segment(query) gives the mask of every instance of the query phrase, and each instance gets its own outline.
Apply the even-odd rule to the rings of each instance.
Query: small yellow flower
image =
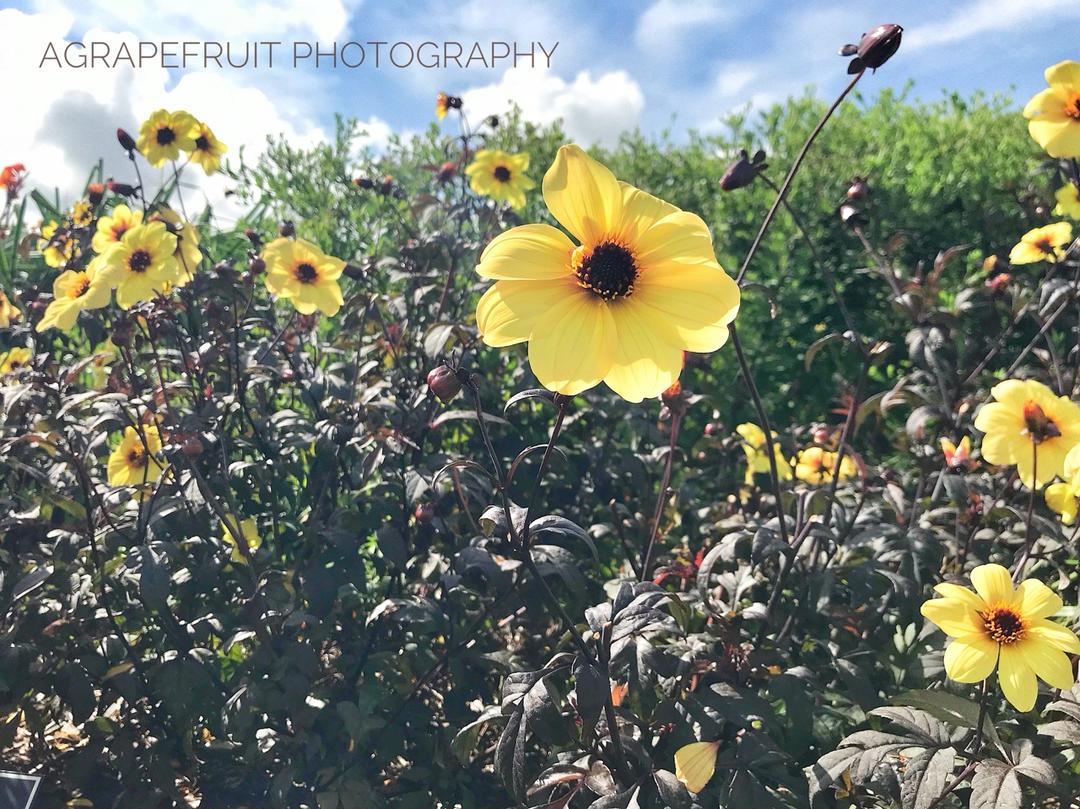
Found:
[[[676,752],[674,757],[676,778],[683,783],[688,791],[695,794],[703,790],[715,772],[715,766],[720,744],[718,740],[713,742],[696,742],[683,746]]]
[[[337,313],[343,303],[342,293],[338,281],[346,263],[340,259],[324,254],[320,248],[306,240],[280,237],[269,243],[263,251],[263,258],[266,263],[265,285],[270,292],[280,297],[289,299],[300,314],[310,314],[319,310],[331,316]]]
[[[449,96],[444,92],[439,92],[436,97],[435,112],[437,119],[441,121],[445,118],[449,108]]]
[[[238,544],[233,527],[229,524],[233,518],[229,517],[230,522],[222,522],[222,538],[224,542],[232,547],[230,558],[233,563],[248,564],[247,559]],[[240,522],[240,533],[249,551],[253,551],[260,547],[262,539],[258,532],[256,521],[250,517]]]
[[[1043,384],[1034,380],[1007,380],[994,386],[991,392],[995,401],[985,405],[979,410],[974,423],[975,428],[985,433],[982,443],[982,457],[989,463],[997,465],[1016,465],[1020,480],[1030,488],[1038,488],[1063,472],[1065,459],[1071,449],[1080,442],[1080,407],[1065,396],[1057,396]]]
[[[199,233],[194,225],[183,220],[180,215],[170,208],[163,208],[151,214],[150,221],[161,221],[170,226],[170,231],[176,235],[177,242],[174,256],[178,265],[178,278],[172,286],[182,287],[191,281],[202,259]]]
[[[972,569],[971,579],[975,592],[955,584],[942,583],[933,588],[941,597],[924,602],[921,613],[952,639],[945,650],[944,663],[948,677],[959,682],[973,683],[985,680],[997,668],[1004,697],[1017,709],[1025,713],[1034,707],[1038,690],[1037,677],[1060,689],[1070,689],[1074,683],[1072,664],[1066,653],[1080,653],[1080,639],[1068,628],[1047,619],[1063,607],[1061,598],[1042,582],[1032,579],[1024,580],[1014,589],[1009,572],[1001,565],[987,564]]]
[[[87,200],[80,200],[73,204],[70,216],[73,224],[77,227],[87,227],[93,222],[93,207]]]
[[[29,366],[32,356],[32,352],[28,349],[20,347],[14,347],[5,352],[0,354],[0,375],[4,375],[18,371]]]
[[[41,229],[42,239],[37,243],[47,265],[54,268],[64,267],[74,259],[80,255],[80,251],[78,241],[72,237],[67,230],[61,230],[57,222],[53,220]]]
[[[121,441],[110,454],[107,466],[108,482],[109,486],[138,486],[157,481],[165,470],[156,457],[162,451],[162,443],[157,427],[152,425],[143,425],[141,429],[142,435],[132,426],[126,427]]]
[[[1029,133],[1052,158],[1067,158],[1080,156],[1080,62],[1066,60],[1047,68],[1044,75],[1049,88],[1041,91],[1029,100],[1023,111],[1024,117],[1029,119]]]
[[[526,203],[525,191],[535,187],[535,183],[523,173],[528,169],[530,159],[527,153],[512,155],[502,151],[484,149],[476,152],[473,162],[465,169],[465,173],[469,178],[471,187],[476,193],[490,197],[496,201],[509,203],[513,209],[523,208]]]
[[[1063,474],[1064,482],[1055,483],[1047,487],[1044,497],[1049,508],[1061,516],[1063,524],[1071,526],[1075,522],[1080,501],[1080,443],[1070,451],[1065,460]]]
[[[959,445],[955,445],[952,441],[944,437],[940,438],[940,444],[945,460],[946,466],[950,469],[971,469],[974,465],[971,456],[971,444],[970,437],[965,435],[961,440]]]
[[[139,225],[126,232],[121,241],[108,249],[102,256],[103,263],[116,274],[110,276],[117,289],[117,303],[125,310],[138,303],[153,298],[156,293],[164,291],[168,285],[176,283],[179,277],[179,266],[173,255],[176,249],[176,237],[168,231],[163,222],[152,222]]]
[[[795,466],[795,476],[798,480],[815,485],[821,485],[831,483],[833,479],[833,470],[836,465],[837,453],[825,450],[821,447],[810,447],[799,452],[797,458],[793,462]],[[850,455],[845,454],[838,469],[838,481],[842,482],[856,475],[859,469]]]
[[[752,486],[755,473],[771,473],[771,467],[768,455],[765,449],[766,441],[765,434],[761,427],[753,423],[744,423],[736,426],[736,431],[743,439],[742,447],[747,460],[747,468],[744,483]],[[782,449],[774,437],[773,446],[773,454],[776,463],[778,475],[781,480],[790,480],[792,476],[792,470],[790,465],[783,455]]]
[[[159,109],[151,114],[141,126],[136,148],[151,165],[157,167],[169,160],[176,160],[182,152],[192,152],[195,144],[193,135],[197,122],[195,118],[185,111],[170,111]]]
[[[11,302],[3,290],[0,290],[0,328],[5,329],[16,323],[21,319],[22,315],[21,311]]]
[[[227,146],[217,139],[210,127],[204,123],[198,122],[193,130],[194,146],[191,152],[191,162],[201,166],[207,175],[212,174],[219,170],[222,155],[227,151]]]
[[[1055,192],[1055,198],[1057,203],[1053,211],[1054,215],[1065,216],[1075,220],[1080,220],[1080,193],[1077,188],[1073,183],[1067,183]]]
[[[101,256],[97,256],[85,270],[69,270],[60,274],[54,282],[53,289],[54,299],[47,308],[41,320],[35,328],[38,333],[51,328],[58,328],[64,331],[70,330],[76,323],[79,313],[84,310],[101,308],[109,303],[114,280],[117,274],[116,269],[107,265]]]
[[[480,276],[496,280],[477,303],[476,320],[483,339],[488,346],[501,347],[527,342],[531,369],[544,387],[571,396],[603,382],[628,402],[657,397],[680,377],[684,351],[709,353],[726,343],[729,325],[739,311],[740,289],[717,263],[708,226],[694,215],[617,180],[613,173],[576,146],[563,146],[543,180],[543,197],[554,218],[579,241],[577,245],[560,230],[545,224],[528,224],[502,233],[486,246],[476,270]]]
[[[1059,260],[1064,254],[1063,248],[1072,242],[1072,225],[1067,222],[1060,222],[1031,230],[1024,234],[1020,241],[1010,250],[1009,261],[1013,264],[1026,264],[1049,260]]]
[[[142,223],[143,217],[142,211],[132,211],[126,204],[118,204],[109,215],[100,217],[97,223],[96,230],[91,243],[94,252],[101,254],[113,245],[120,242],[126,232]]]

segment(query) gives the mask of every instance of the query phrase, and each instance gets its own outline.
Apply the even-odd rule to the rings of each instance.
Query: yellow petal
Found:
[[[1002,691],[1007,700],[1019,711],[1026,712],[1033,708],[1036,700],[1038,688],[1035,674],[1025,661],[1023,653],[1017,644],[1001,647],[999,669],[999,679]]]
[[[1042,116],[1050,115],[1060,119],[1065,119],[1063,110],[1066,99],[1065,94],[1058,89],[1052,87],[1040,91],[1027,102],[1023,111],[1024,118],[1032,118],[1037,115]]]
[[[618,234],[629,244],[637,244],[643,233],[664,217],[679,212],[678,208],[646,192],[620,181],[619,184],[622,191],[622,207],[620,221],[617,228]]]
[[[1016,645],[1019,653],[1035,675],[1056,688],[1069,690],[1075,681],[1072,665],[1067,655],[1056,647],[1036,637],[1030,637]]]
[[[604,378],[605,383],[627,401],[638,402],[645,398],[657,398],[679,378],[683,365],[683,351],[672,344],[678,339],[669,324],[658,318],[632,297],[611,307],[616,329],[615,347],[611,369]]]
[[[1048,85],[1064,85],[1071,90],[1080,91],[1080,63],[1072,60],[1064,60],[1047,68],[1043,74]]]
[[[577,292],[558,302],[536,327],[529,342],[529,359],[532,370],[542,385],[550,390],[571,396],[598,384],[610,370],[614,351],[615,337],[615,326],[607,304],[601,299],[577,287]]]
[[[1020,265],[1040,262],[1049,259],[1048,254],[1032,244],[1025,242],[1018,242],[1011,250],[1009,254],[1009,262],[1014,265]]]
[[[976,610],[982,610],[986,608],[985,602],[976,594],[966,587],[946,582],[942,582],[934,587],[935,592],[946,598],[961,601]]]
[[[981,632],[984,627],[976,612],[967,602],[949,598],[940,598],[925,601],[920,610],[922,615],[936,625],[944,632],[951,637],[964,637]]]
[[[671,323],[678,335],[681,349],[694,352],[711,352],[721,347],[727,340],[729,324],[734,321],[740,306],[740,293],[737,283],[718,267],[672,265],[641,272],[635,286],[634,297],[651,309],[661,318]]]
[[[985,637],[977,636],[969,636],[951,641],[945,651],[944,658],[945,669],[948,677],[958,682],[967,683],[981,682],[991,674],[998,659],[998,645]]]
[[[677,751],[674,756],[676,777],[684,784],[689,792],[698,793],[705,787],[715,772],[715,765],[719,747],[719,742],[696,742],[684,746]]]
[[[1080,123],[1071,118],[1066,118],[1062,121],[1033,119],[1028,122],[1029,133],[1043,148],[1052,157],[1064,158],[1080,156]]]
[[[974,568],[971,573],[971,581],[976,591],[988,605],[993,605],[1011,602],[1013,594],[1013,588],[1011,578],[1007,569],[998,564],[986,564]]]
[[[610,170],[590,157],[577,144],[560,147],[554,162],[544,176],[542,187],[544,199],[550,211],[561,224],[582,243],[592,246],[617,228],[622,204],[622,191],[618,182]]]
[[[579,293],[574,283],[567,278],[550,281],[526,281],[504,280],[496,283],[484,293],[477,305],[476,314],[477,324],[484,341],[489,346],[504,347],[528,340],[537,322],[559,302],[565,298]]]
[[[1056,622],[1045,619],[1036,619],[1027,628],[1028,635],[1051,644],[1063,651],[1075,654],[1080,654],[1080,640],[1074,631]]]
[[[1032,620],[1049,616],[1062,609],[1063,603],[1061,598],[1042,582],[1035,579],[1028,579],[1021,582],[1017,588],[1013,598],[1013,603],[1019,610],[1022,617],[1026,620]]]
[[[1072,480],[1080,476],[1080,444],[1078,444],[1070,450],[1065,459],[1064,466],[1064,474],[1067,479]]]
[[[713,266],[716,262],[710,231],[701,218],[689,212],[676,211],[655,222],[639,236],[635,244],[635,256],[646,272],[651,268],[669,264],[686,265],[707,264]]]
[[[1065,525],[1073,525],[1077,512],[1077,489],[1070,483],[1057,483],[1047,487],[1044,493],[1045,502],[1050,509],[1061,515],[1062,521]]]
[[[566,277],[570,272],[570,256],[574,249],[573,243],[559,229],[543,224],[530,224],[516,227],[497,236],[485,249],[476,268],[478,274],[486,278],[517,280],[549,280]]]

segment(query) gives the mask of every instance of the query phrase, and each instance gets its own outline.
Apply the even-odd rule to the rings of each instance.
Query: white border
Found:
[[[0,778],[7,778],[15,780],[29,780],[36,781],[25,806],[21,809],[29,809],[32,805],[39,787],[42,780],[42,776],[35,776],[14,772],[0,771]]]

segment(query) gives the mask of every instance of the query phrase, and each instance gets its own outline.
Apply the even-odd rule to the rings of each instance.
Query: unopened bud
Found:
[[[126,197],[131,197],[135,196],[137,189],[133,186],[129,184],[117,182],[110,180],[106,184],[109,191],[118,195]]]
[[[130,154],[136,150],[136,142],[127,131],[122,128],[117,128],[116,133],[118,141],[122,148]]]
[[[244,232],[250,243],[257,249],[262,245],[262,238],[258,232],[251,228],[247,228]]]
[[[418,523],[426,525],[431,523],[434,519],[435,515],[435,508],[433,504],[429,503],[422,503],[417,505],[414,514],[415,518]]]
[[[767,168],[764,150],[759,150],[751,160],[746,150],[740,150],[739,157],[729,165],[719,183],[722,190],[730,191],[750,185],[762,170]]]
[[[902,36],[903,28],[896,24],[889,23],[876,26],[868,32],[863,34],[857,45],[847,44],[839,51],[842,56],[855,56],[848,67],[848,73],[853,74],[868,69],[876,69],[885,63],[899,48]]]
[[[439,365],[428,373],[426,379],[429,389],[441,402],[446,403],[452,400],[461,390],[461,382],[453,369],[446,365]]]
[[[457,174],[457,164],[452,161],[445,161],[439,168],[436,173],[437,182],[444,183],[449,182]]]
[[[842,223],[853,229],[865,225],[867,220],[860,209],[849,203],[845,203],[840,206],[838,212]]]
[[[856,176],[851,181],[846,193],[848,199],[852,201],[865,201],[869,198],[870,192],[870,188],[865,178]]]
[[[279,235],[286,238],[291,238],[295,236],[295,224],[290,220],[286,220],[281,222],[278,229]]]
[[[105,191],[105,186],[101,183],[90,183],[87,187],[87,199],[92,206],[98,205],[103,199]]]
[[[265,260],[260,256],[254,256],[249,260],[248,269],[252,274],[257,275],[265,271],[266,267]]]
[[[194,436],[189,436],[184,441],[181,447],[183,454],[191,459],[201,455],[204,448],[201,440]]]
[[[375,185],[373,180],[367,177],[358,177],[353,179],[353,184],[362,189],[367,190],[373,189]]]

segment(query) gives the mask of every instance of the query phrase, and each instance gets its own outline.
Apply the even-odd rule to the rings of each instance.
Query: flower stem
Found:
[[[677,442],[683,414],[680,409],[673,409],[672,416],[668,452],[654,510],[649,537],[643,554],[639,577],[639,581],[645,581],[649,578],[653,554],[669,486],[672,473],[674,455],[677,447]]]

